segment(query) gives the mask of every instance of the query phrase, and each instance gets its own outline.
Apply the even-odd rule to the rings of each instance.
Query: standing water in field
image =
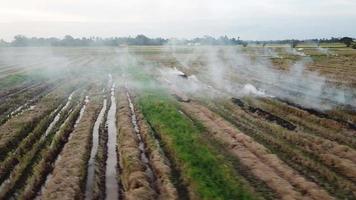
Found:
[[[104,99],[102,108],[95,123],[93,128],[93,132],[92,147],[90,157],[88,164],[88,170],[86,182],[86,186],[85,199],[88,200],[92,199],[93,187],[94,178],[95,168],[95,156],[96,156],[99,143],[99,130],[101,123],[102,123],[105,112],[106,111],[107,101],[108,100]]]
[[[148,157],[145,152],[145,145],[142,139],[140,132],[140,130],[137,124],[137,118],[136,116],[134,107],[130,96],[128,92],[126,92],[127,97],[129,102],[129,106],[131,111],[131,120],[134,127],[135,132],[137,136],[139,143],[139,147],[141,160],[144,164],[146,169],[146,173],[147,175],[150,179],[151,183],[153,183],[155,177],[150,165],[149,166],[149,161]]]
[[[35,199],[36,200],[40,200],[42,195],[53,175],[52,173],[53,171],[47,175],[45,181],[37,195]],[[74,127],[75,128],[79,124],[82,117],[86,108],[86,105],[89,101],[89,96],[86,96],[83,104],[80,110],[80,113],[78,117],[75,122]],[[56,166],[57,164],[61,159],[61,157],[60,152],[53,163],[55,164],[52,166]],[[69,134],[68,141],[71,139],[73,131]],[[61,127],[64,126],[69,118],[70,117],[68,117],[65,122],[61,125]],[[72,98],[72,94],[68,99],[70,101]],[[52,143],[50,144],[52,147],[53,142],[52,140]],[[68,104],[64,105],[67,106],[67,105]],[[70,110],[69,112],[71,112]]]
[[[86,108],[86,105],[89,101],[89,96],[86,96],[85,98],[83,107],[81,108],[79,116],[75,123],[74,128],[77,127],[80,121],[83,116],[84,112]]]
[[[118,199],[119,197],[119,190],[117,178],[117,156],[116,147],[117,141],[116,143],[117,138],[116,119],[116,109],[115,88],[115,84],[113,84],[111,90],[111,104],[110,108],[108,112],[107,120],[108,134],[107,153],[107,157],[105,177],[105,181],[106,199],[109,200]]]
[[[52,122],[51,122],[49,126],[45,132],[45,136],[47,136],[51,131],[55,125],[56,125],[60,118],[61,113],[62,113],[67,109],[71,102],[73,94],[75,93],[73,91],[68,98],[67,102],[66,103],[60,111],[55,117]]]

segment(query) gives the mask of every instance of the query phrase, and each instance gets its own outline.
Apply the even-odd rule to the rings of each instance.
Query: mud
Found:
[[[130,94],[127,91],[126,94],[130,109],[131,113],[131,119],[139,144],[139,149],[141,153],[140,157],[142,162],[143,162],[146,169],[146,171],[145,171],[147,175],[150,179],[151,183],[155,182],[155,177],[153,172],[149,163],[149,159],[146,152],[146,146],[142,139],[139,127],[138,128],[137,118],[135,112],[135,110],[133,104],[131,100]]]
[[[115,84],[113,84],[111,90],[111,104],[110,108],[108,112],[107,121],[108,132],[107,155],[106,167],[105,176],[105,189],[106,195],[105,199],[110,200],[119,198],[119,184],[117,179],[118,175],[118,169],[117,162],[118,164],[116,148],[117,144],[116,142],[117,140],[116,117],[116,107],[115,88]]]
[[[89,160],[88,162],[87,175],[86,181],[85,198],[86,200],[90,200],[93,199],[92,193],[93,193],[94,176],[95,170],[95,158],[97,154],[99,143],[99,129],[102,122],[103,122],[104,116],[106,109],[107,100],[105,99],[103,102],[103,106],[96,120],[93,128],[92,143],[92,147]]]
[[[60,111],[55,117],[51,123],[46,130],[44,135],[45,137],[51,132],[53,128],[57,123],[59,120],[61,116],[61,114],[67,110],[72,100],[72,99],[74,92],[72,92],[68,98],[67,102],[66,103],[61,109]]]
[[[156,176],[156,183],[158,191],[158,199],[167,200],[173,200],[178,199],[178,192],[174,184],[172,183],[171,178],[174,174],[178,172],[173,169],[171,164],[162,149],[159,142],[150,126],[144,119],[143,115],[137,111],[137,121],[140,128],[140,132],[144,141],[147,145],[147,152],[149,156],[150,164]],[[180,197],[184,198],[183,193]],[[188,193],[185,190],[184,193]]]
[[[41,198],[42,199],[61,199],[66,200],[83,198],[84,192],[82,188],[84,184],[87,165],[87,158],[89,158],[90,152],[91,135],[100,107],[100,100],[96,98],[93,98],[91,103],[86,102],[86,108],[80,122],[70,135],[72,136],[64,146],[56,163],[53,170],[52,176]]]
[[[145,144],[144,144],[140,135],[140,140],[137,134],[140,134],[140,129],[137,125],[136,117],[133,117],[129,104],[128,97],[125,93],[124,89],[121,88],[119,94],[118,122],[119,132],[119,139],[118,137],[119,144],[118,148],[120,163],[122,170],[120,175],[124,192],[122,197],[125,199],[157,199],[157,194],[153,182],[155,178],[151,167],[149,164],[149,159],[146,154]]]
[[[79,114],[77,118],[74,123],[73,127],[73,131],[69,133],[67,140],[71,140],[71,139],[73,136],[74,127],[75,128],[77,127],[81,120],[87,105],[88,101],[87,102],[88,96],[85,97],[84,103],[80,109]],[[53,171],[46,176],[45,181],[41,188],[39,193],[38,194],[35,199],[41,199],[41,196],[44,192],[48,186],[48,185],[51,180],[53,176]],[[59,165],[57,164],[61,161],[61,157],[60,152],[59,150],[58,155],[58,156],[54,159],[53,166]],[[64,123],[60,126],[62,126],[66,123]],[[71,100],[71,95],[70,98]],[[52,144],[51,145],[52,147]]]

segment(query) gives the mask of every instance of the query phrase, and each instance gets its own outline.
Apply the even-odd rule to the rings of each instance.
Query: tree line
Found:
[[[303,43],[310,43],[314,44],[318,46],[322,43],[342,43],[346,45],[347,47],[351,47],[355,49],[356,49],[356,41],[354,38],[348,37],[343,37],[335,38],[337,37],[333,37],[329,38],[314,39],[302,40],[290,39],[282,40],[278,40],[258,41],[251,41],[250,43],[266,45],[267,44],[290,44],[292,48],[295,48],[298,44]]]
[[[287,40],[280,40],[258,41],[246,41],[240,40],[240,37],[235,38],[233,37],[222,36],[217,38],[209,36],[199,37],[191,39],[168,39],[159,37],[157,38],[150,38],[144,35],[140,34],[135,37],[111,37],[107,38],[95,37],[89,37],[75,38],[69,35],[67,35],[61,39],[53,37],[48,38],[36,37],[27,37],[23,35],[19,35],[15,36],[13,40],[9,42],[0,39],[0,46],[16,47],[33,46],[112,46],[135,45],[165,45],[170,43],[178,45],[241,45],[245,47],[249,44],[265,45],[268,44],[289,44],[293,47],[300,43],[305,42],[310,42],[318,44],[323,43],[334,43],[338,42],[345,43],[349,47],[355,45],[354,39],[350,37],[346,37],[338,38],[333,37],[329,39],[324,38],[322,39],[298,40],[293,39]]]
[[[176,39],[154,38],[150,38],[142,34],[135,37],[112,37],[108,38],[94,37],[89,37],[75,38],[67,34],[63,39],[53,37],[49,38],[29,37],[24,36],[20,35],[15,36],[11,42],[7,42],[3,40],[0,40],[0,46],[22,47],[27,46],[109,46],[132,45],[165,45],[171,42],[178,44],[205,45],[236,45],[240,44],[243,45],[247,44],[247,43],[235,38],[229,38],[226,36],[218,38],[207,36],[201,38],[197,38],[189,40],[183,39]]]

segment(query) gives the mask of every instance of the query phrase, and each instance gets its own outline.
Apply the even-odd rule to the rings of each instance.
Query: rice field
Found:
[[[166,46],[92,47],[10,47],[0,48],[0,199],[62,199],[115,199],[142,200],[209,199],[356,199],[356,50],[339,45],[315,47],[306,45],[294,49],[281,46],[194,46]]]

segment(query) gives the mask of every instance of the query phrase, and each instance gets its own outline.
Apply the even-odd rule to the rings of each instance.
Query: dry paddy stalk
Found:
[[[37,124],[35,129],[22,140],[19,145],[4,161],[0,163],[0,182],[5,179],[9,172],[18,164],[22,164],[23,159],[29,156],[30,151],[31,153],[32,151],[34,156],[38,150],[39,151],[41,145],[40,144],[45,142],[47,135],[51,133],[54,128],[55,128],[57,123],[61,118],[60,116],[67,112],[71,101],[71,95],[67,101],[66,105],[61,105],[54,111],[48,116],[43,119]]]
[[[37,143],[42,141],[41,136],[43,137],[44,133],[49,126],[51,122],[59,112],[59,108],[63,105],[60,105],[59,107],[48,116],[47,116],[39,122],[35,129],[23,139],[16,150],[15,150],[8,156],[6,158],[3,162],[0,163],[0,182],[4,181],[7,177],[8,174],[9,176],[10,171],[14,169],[17,164],[21,163],[21,160],[28,155],[29,152],[34,150],[37,145]]]
[[[299,132],[297,133],[288,133],[290,134],[281,133],[283,138],[292,143],[298,146],[305,151],[319,158],[325,165],[335,169],[340,173],[354,181],[356,181],[356,154],[355,150],[347,146],[338,144],[339,143],[334,142],[321,138],[314,137],[304,133]]]
[[[308,122],[321,125],[321,126],[327,128],[330,132],[330,130],[336,132],[346,132],[350,131],[350,135],[355,134],[356,132],[351,130],[344,124],[341,123],[331,119],[326,118],[322,118],[311,114],[306,111],[296,107],[287,104],[280,101],[269,99],[256,99],[252,100],[251,98],[250,103],[253,103],[257,105],[263,106],[272,111],[288,116],[297,116],[301,121],[305,120],[304,123]]]
[[[265,130],[267,130],[271,133],[276,137],[281,138],[289,143],[298,146],[302,150],[312,155],[317,158],[325,165],[337,171],[344,176],[347,177],[353,181],[356,181],[356,151],[353,149],[345,145],[341,145],[336,142],[331,141],[318,136],[308,134],[298,131],[291,131],[284,129],[279,128],[269,123],[267,123],[262,120],[260,120],[259,126]],[[229,107],[230,107],[234,110],[236,110],[232,104],[228,103]]]
[[[306,147],[302,147],[294,148],[304,142],[298,140],[294,141],[294,136],[298,133],[294,132],[290,132],[283,134],[285,130],[275,125],[263,121],[250,115],[241,109],[238,109],[234,106],[228,103],[219,108],[231,114],[231,118],[229,120],[243,129],[247,133],[255,139],[264,144],[276,154],[277,154],[287,163],[296,170],[311,180],[315,181],[320,185],[329,190],[330,193],[340,198],[348,198],[347,196],[353,196],[352,191],[354,191],[355,184],[341,176],[340,178],[339,174],[335,174],[335,166],[332,167],[328,164],[324,162],[320,155],[316,156],[317,155],[306,151]],[[312,155],[312,159],[308,157]],[[334,170],[328,169],[330,168],[334,168]],[[329,168],[325,167],[329,165]]]
[[[261,128],[267,130],[271,133],[276,137],[281,138],[289,143],[293,144],[297,146],[302,150],[311,154],[315,157],[319,159],[322,163],[329,167],[337,170],[341,174],[349,178],[354,181],[356,180],[356,151],[353,149],[345,145],[341,145],[335,142],[316,136],[308,134],[301,132],[296,132],[278,128],[269,123],[265,123],[262,119],[259,124]],[[229,102],[230,107],[235,110],[233,106]]]
[[[170,164],[168,160],[165,156],[158,142],[154,137],[149,125],[145,120],[142,114],[137,109],[135,111],[137,118],[137,124],[140,129],[140,133],[146,145],[147,149],[147,153],[149,157],[150,164],[156,176],[156,184],[158,191],[158,199],[165,200],[173,200],[178,199],[178,195],[177,191],[172,182],[170,178],[172,175]]]
[[[43,118],[48,115],[55,110],[60,102],[60,100],[50,99],[52,98],[47,98],[38,103],[34,109],[21,115],[15,117],[3,124],[0,129],[0,159],[2,159],[6,156],[8,152],[15,148],[20,142],[24,138],[30,133],[38,122]]]
[[[41,199],[83,199],[83,185],[85,181],[86,167],[89,154],[92,128],[95,121],[95,117],[98,112],[100,105],[98,98],[95,98],[88,103],[81,120],[72,133],[69,141],[65,145],[60,155],[60,160],[55,165],[52,176],[42,194]]]
[[[52,168],[51,163],[55,157],[58,150],[66,135],[71,132],[71,128],[79,111],[78,109],[71,113],[55,133],[54,138],[50,140],[46,140],[49,138],[44,137],[37,143],[33,147],[24,158],[22,162],[18,165],[16,167],[13,171],[14,176],[11,178],[10,185],[7,186],[7,189],[3,189],[1,192],[4,197],[8,197],[16,193],[21,192],[17,198],[18,199],[31,199],[35,194],[37,189],[41,184],[46,175],[50,170]],[[25,173],[28,169],[33,173]],[[26,191],[23,194],[23,188]],[[45,143],[49,142],[49,144]]]
[[[131,115],[128,101],[123,89],[121,89],[118,96],[118,126],[119,130],[118,139],[118,144],[119,160],[122,170],[120,175],[124,192],[124,198],[129,200],[140,199],[157,199],[157,194],[152,185],[150,181],[150,178],[145,171],[146,171],[145,166],[141,159],[141,153],[139,147],[139,142],[137,137],[135,134],[133,125],[131,119]]]
[[[313,115],[305,111],[295,107],[289,106],[288,104],[276,101],[265,99],[260,100],[250,100],[249,103],[257,106],[262,107],[270,112],[274,113],[287,119],[301,126],[300,128],[313,134],[317,136],[325,138],[343,144],[345,144],[351,147],[355,147],[356,141],[355,137],[356,131],[348,129],[340,123],[334,120],[322,118]]]
[[[254,175],[258,178],[266,182],[267,185],[277,193],[281,199],[333,199],[329,194],[314,183],[307,180],[297,172],[284,163],[275,155],[270,153],[265,147],[258,143],[248,136],[240,132],[229,123],[219,116],[208,109],[194,102],[190,103],[181,103],[183,111],[200,120],[204,126],[208,128],[218,140],[220,140],[228,145],[232,154],[237,156],[244,165],[248,166]]]
[[[20,115],[29,110],[31,104],[32,105],[38,103],[39,100],[51,90],[53,89],[53,85],[51,84],[40,83],[32,87],[26,88],[26,87],[17,93],[16,92],[8,95],[9,96],[0,96],[0,125],[4,124],[7,121],[13,117],[17,115]]]

